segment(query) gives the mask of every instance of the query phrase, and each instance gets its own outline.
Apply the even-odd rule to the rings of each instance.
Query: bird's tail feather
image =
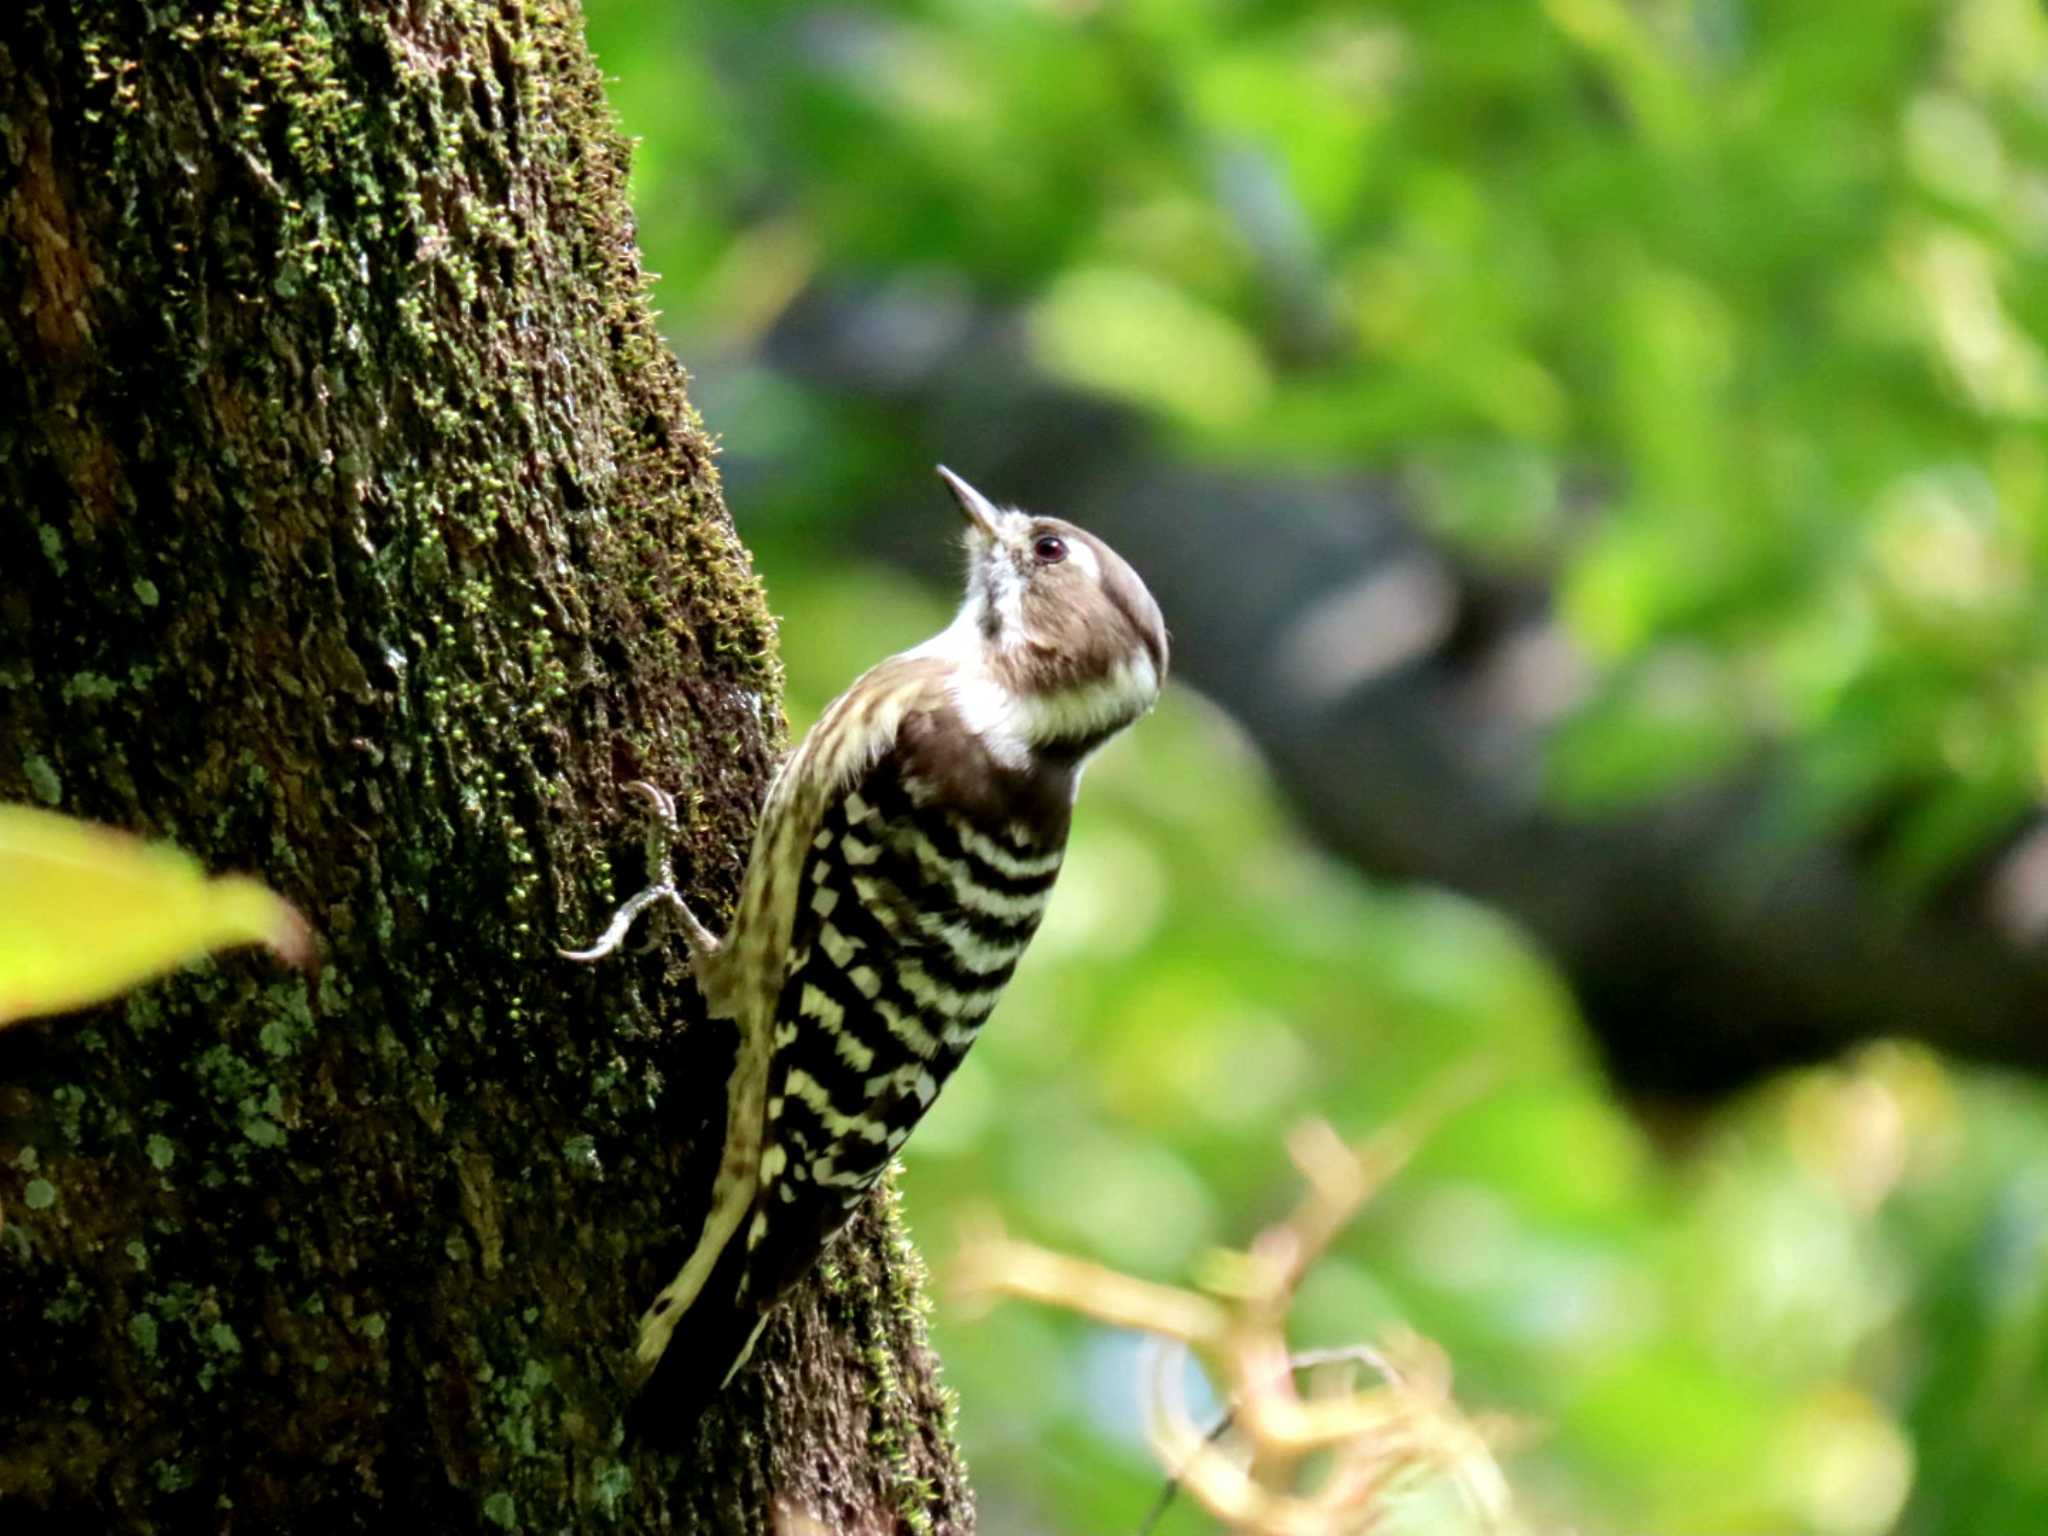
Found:
[[[766,1321],[769,1307],[739,1293],[747,1272],[745,1244],[729,1243],[687,1311],[678,1320],[666,1348],[638,1386],[627,1414],[628,1434],[660,1447],[676,1447],[688,1440],[706,1407],[745,1363]]]

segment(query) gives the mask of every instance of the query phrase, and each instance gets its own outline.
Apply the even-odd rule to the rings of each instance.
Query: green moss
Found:
[[[67,702],[77,700],[102,700],[114,697],[120,690],[120,684],[111,679],[89,671],[84,671],[74,675],[64,683],[62,693]]]
[[[54,807],[62,803],[62,786],[58,775],[48,760],[38,753],[28,751],[21,758],[23,772],[33,793],[46,805]]]
[[[85,1089],[77,1083],[62,1083],[51,1089],[49,1095],[56,1122],[66,1141],[74,1147],[84,1145],[88,1136],[87,1112],[91,1102]]]
[[[942,1430],[946,1444],[951,1440],[950,1416],[931,1424],[932,1398],[903,1379],[900,1368],[906,1346],[915,1356],[924,1353],[928,1302],[922,1264],[903,1229],[893,1167],[875,1204],[883,1263],[870,1253],[836,1249],[843,1257],[828,1256],[817,1271],[818,1286],[847,1335],[859,1341],[861,1371],[867,1398],[867,1451],[902,1530],[923,1534],[936,1530],[933,1510],[942,1507],[943,1491],[933,1476],[927,1448],[932,1430]],[[939,1393],[937,1403],[941,1415],[950,1415],[951,1400]]]
[[[499,1526],[558,1530],[595,1511],[702,1529],[674,1479],[620,1446],[612,1366],[652,1216],[671,1207],[680,1127],[663,1087],[687,1061],[693,996],[683,983],[649,986],[644,963],[571,973],[551,949],[610,902],[612,840],[628,845],[619,780],[636,774],[690,787],[683,840],[712,907],[730,900],[779,726],[772,623],[718,496],[708,447],[646,308],[621,201],[625,166],[568,8],[439,0],[399,21],[333,0],[170,1],[106,15],[79,81],[71,42],[47,38],[34,64],[100,117],[59,125],[66,152],[94,169],[71,201],[88,231],[123,406],[147,431],[114,443],[105,478],[53,513],[36,499],[92,454],[17,455],[36,433],[95,429],[90,398],[1,423],[0,483],[38,518],[21,547],[69,570],[61,660],[23,642],[8,698],[26,793],[152,824],[220,869],[251,869],[285,889],[323,931],[328,961],[312,991],[241,956],[131,998],[123,1026],[64,1036],[53,1059],[52,1123],[66,1140],[64,1221],[33,1225],[53,1277],[92,1269],[113,1341],[77,1357],[97,1386],[89,1418],[116,1465],[96,1487],[235,1487],[220,1447],[242,1442],[240,1370],[334,1434],[324,1495],[353,1509],[355,1467],[440,1476],[438,1446],[475,1450],[461,1477]],[[745,1489],[776,1436],[760,1424],[733,1426],[708,1477]],[[892,1383],[896,1483],[920,1510],[917,1459],[902,1428],[915,1400]],[[386,1334],[397,1307],[433,1354],[424,1394]],[[173,509],[161,547],[113,536],[145,497]],[[0,361],[37,389],[48,371],[12,353]],[[0,92],[0,135],[28,109]],[[70,1304],[53,1278],[34,1304]],[[599,1147],[646,1147],[600,1166]]]
[[[258,1036],[259,1044],[271,1057],[286,1057],[295,1053],[315,1029],[312,1003],[303,980],[295,978],[265,988],[266,998],[277,1010],[262,1026]]]
[[[28,1181],[23,1192],[23,1202],[30,1211],[41,1211],[50,1209],[56,1203],[57,1191],[49,1181],[39,1177]]]
[[[154,1480],[159,1491],[167,1493],[179,1492],[191,1487],[197,1478],[194,1470],[185,1463],[171,1461],[160,1461],[154,1465]]]
[[[90,1308],[90,1297],[84,1285],[74,1276],[67,1280],[61,1292],[44,1307],[43,1318],[54,1326],[75,1322],[86,1315]]]
[[[595,1463],[592,1484],[592,1504],[600,1515],[609,1520],[618,1520],[634,1485],[631,1467],[601,1459]]]
[[[194,1066],[208,1092],[218,1101],[230,1102],[246,1096],[262,1082],[261,1074],[226,1044],[208,1047],[195,1061]]]

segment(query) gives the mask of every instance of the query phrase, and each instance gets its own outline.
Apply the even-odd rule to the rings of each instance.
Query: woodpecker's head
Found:
[[[949,636],[958,650],[972,648],[983,676],[1014,700],[1009,714],[1021,738],[1034,748],[1068,743],[1085,752],[1147,712],[1157,700],[1168,666],[1168,637],[1159,608],[1137,573],[1099,538],[1063,520],[998,507],[942,465],[937,471],[953,492],[966,519],[969,566],[965,602]]]

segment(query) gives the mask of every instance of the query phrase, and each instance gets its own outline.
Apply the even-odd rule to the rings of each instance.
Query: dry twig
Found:
[[[1453,1489],[1474,1531],[1511,1536],[1522,1530],[1486,1434],[1454,1402],[1448,1360],[1429,1342],[1412,1336],[1385,1346],[1293,1355],[1285,1342],[1288,1317],[1302,1279],[1361,1208],[1404,1166],[1429,1131],[1474,1095],[1478,1082],[1467,1072],[1443,1080],[1401,1119],[1354,1148],[1319,1121],[1300,1127],[1287,1146],[1308,1187],[1290,1216],[1259,1233],[1245,1252],[1224,1255],[1203,1291],[1155,1284],[1010,1238],[991,1222],[968,1236],[956,1278],[970,1295],[1026,1298],[1063,1307],[1109,1325],[1149,1333],[1159,1341],[1149,1375],[1150,1436],[1171,1480],[1139,1534],[1150,1531],[1180,1488],[1232,1530],[1259,1536],[1346,1536],[1380,1529],[1406,1493],[1433,1486]],[[1201,1429],[1185,1401],[1185,1367],[1191,1355],[1224,1390],[1230,1408],[1221,1423]],[[1374,1378],[1365,1386],[1329,1381],[1327,1367],[1338,1364],[1367,1367]]]

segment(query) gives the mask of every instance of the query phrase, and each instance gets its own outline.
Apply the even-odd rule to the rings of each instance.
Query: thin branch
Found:
[[[1230,1529],[1256,1536],[1334,1536],[1371,1531],[1384,1521],[1400,1491],[1432,1478],[1450,1482],[1475,1529],[1503,1536],[1518,1530],[1509,1490],[1484,1431],[1463,1413],[1452,1395],[1449,1361],[1432,1344],[1413,1336],[1386,1350],[1360,1345],[1306,1352],[1287,1350],[1287,1325],[1301,1281],[1359,1211],[1405,1164],[1445,1115],[1471,1100],[1490,1073],[1464,1070],[1445,1075],[1394,1123],[1353,1147],[1320,1121],[1298,1128],[1287,1144],[1307,1188],[1287,1217],[1258,1233],[1246,1251],[1215,1256],[1202,1291],[1155,1284],[1009,1238],[993,1222],[970,1236],[955,1270],[974,1296],[1014,1296],[1057,1305],[1112,1326],[1149,1332],[1159,1341],[1149,1374],[1150,1438],[1170,1476],[1137,1532],[1150,1536],[1182,1489]],[[1219,1421],[1202,1430],[1186,1402],[1186,1367],[1194,1357],[1225,1391],[1228,1408]],[[1366,1365],[1378,1379],[1367,1388],[1312,1383],[1304,1395],[1301,1373],[1336,1364]],[[1228,1455],[1219,1443],[1235,1430],[1249,1456]]]

